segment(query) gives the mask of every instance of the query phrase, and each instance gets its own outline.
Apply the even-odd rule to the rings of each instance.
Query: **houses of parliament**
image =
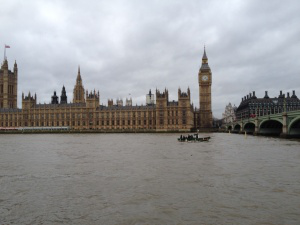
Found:
[[[142,132],[147,131],[152,132],[167,131],[189,131],[199,129],[208,129],[212,127],[211,93],[212,75],[205,49],[204,50],[201,66],[198,73],[200,109],[195,109],[191,103],[191,96],[189,87],[185,93],[178,88],[178,101],[169,101],[168,89],[162,91],[156,90],[155,95],[155,99],[150,90],[146,97],[146,105],[132,106],[132,99],[126,99],[124,106],[122,100],[118,99],[115,105],[112,99],[108,99],[107,106],[100,103],[100,95],[99,91],[88,91],[84,89],[83,82],[79,68],[73,92],[73,98],[72,103],[68,102],[65,88],[63,85],[60,97],[55,91],[51,99],[51,103],[47,104],[37,104],[37,94],[32,95],[30,92],[26,95],[22,94],[22,109],[17,108],[18,74],[18,69],[16,61],[12,70],[9,69],[7,58],[5,58],[1,66],[0,73],[0,125],[1,129],[27,128],[38,129],[56,127],[66,127],[71,130],[86,130],[113,131],[117,132],[122,131],[127,131]]]

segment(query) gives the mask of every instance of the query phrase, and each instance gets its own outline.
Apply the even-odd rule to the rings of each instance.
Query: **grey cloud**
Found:
[[[260,96],[264,96],[264,90],[269,90],[269,96],[278,95],[279,90],[288,91],[294,90],[299,91],[299,51],[300,19],[298,15],[300,8],[298,1],[244,1],[238,0],[222,1],[102,1],[61,1],[11,1],[1,4],[0,18],[1,22],[0,26],[2,43],[11,45],[7,52],[10,68],[16,58],[19,68],[19,104],[22,91],[37,93],[39,102],[49,102],[54,89],[60,94],[62,84],[66,86],[69,101],[72,100],[72,93],[76,78],[78,65],[80,65],[85,89],[100,90],[102,104],[107,104],[107,98],[129,97],[130,92],[134,104],[145,104],[145,94],[150,90],[169,88],[170,100],[176,100],[178,86],[185,90],[190,86],[193,102],[198,108],[199,100],[198,79],[197,75],[201,62],[204,44],[206,45],[209,62],[213,75],[212,98],[214,116],[220,117],[228,102],[238,105],[242,96],[253,90]]]

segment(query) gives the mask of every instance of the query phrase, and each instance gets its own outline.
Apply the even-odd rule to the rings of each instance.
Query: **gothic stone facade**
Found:
[[[22,110],[15,107],[2,107],[0,110],[0,126],[8,128],[21,127],[52,127],[67,126],[71,129],[82,130],[87,129],[124,131],[128,130],[141,131],[189,131],[193,126],[193,107],[190,103],[190,89],[183,93],[179,88],[178,93],[178,101],[169,101],[168,90],[161,92],[156,89],[156,104],[151,104],[143,106],[128,106],[114,105],[111,100],[109,106],[100,105],[100,96],[99,92],[85,92],[82,83],[81,75],[79,69],[77,77],[76,84],[74,88],[74,96],[73,103],[66,103],[65,86],[62,90],[61,101],[59,102],[55,92],[52,97],[51,104],[37,104],[37,97],[29,93],[25,97],[22,93]]]
[[[195,128],[200,129],[207,129],[212,128],[213,124],[212,114],[211,93],[212,77],[212,73],[210,68],[208,64],[208,60],[205,49],[204,48],[204,53],[202,59],[202,64],[199,70],[198,76],[199,88],[199,102],[200,108],[199,110],[195,110],[194,119]]]
[[[207,127],[211,126],[211,95],[210,91],[211,79],[211,74],[210,69],[205,68],[199,72],[201,79],[200,99],[204,101],[200,104],[200,111],[195,111],[191,102],[190,88],[185,93],[178,89],[178,101],[169,101],[169,96],[167,88],[162,92],[156,89],[156,104],[149,104],[138,106],[132,106],[132,104],[127,104],[124,106],[119,103],[114,105],[112,100],[108,100],[108,106],[100,105],[100,95],[99,91],[85,92],[79,67],[75,86],[73,90],[73,103],[67,103],[67,99],[65,87],[63,87],[60,98],[54,93],[50,104],[37,104],[37,96],[30,93],[26,95],[22,94],[22,109],[17,109],[17,66],[15,62],[14,73],[8,70],[8,64],[6,59],[1,68],[1,83],[4,87],[0,99],[2,103],[0,110],[0,127],[5,128],[32,127],[67,127],[78,130],[123,131],[189,131],[193,128],[197,128],[202,124]],[[202,63],[207,64],[206,52],[204,52]],[[202,78],[203,73],[208,77],[208,81]]]
[[[0,108],[17,108],[17,98],[18,70],[16,62],[15,62],[14,66],[14,70],[12,71],[8,69],[8,64],[7,59],[5,59],[1,67],[0,72]]]

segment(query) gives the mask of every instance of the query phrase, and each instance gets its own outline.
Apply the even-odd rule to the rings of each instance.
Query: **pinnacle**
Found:
[[[207,58],[205,46],[204,47],[204,53],[202,59],[207,59],[205,60],[209,59]]]

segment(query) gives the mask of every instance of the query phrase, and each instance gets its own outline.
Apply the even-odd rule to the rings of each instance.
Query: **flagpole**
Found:
[[[4,61],[6,57],[6,44],[4,47]]]

